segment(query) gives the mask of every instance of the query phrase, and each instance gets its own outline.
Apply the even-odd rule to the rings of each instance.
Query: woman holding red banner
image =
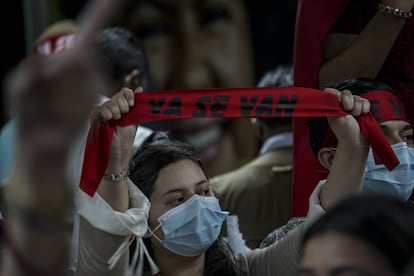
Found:
[[[329,117],[329,123],[339,139],[337,155],[327,180],[321,183],[312,195],[308,222],[302,225],[281,242],[266,249],[258,249],[246,254],[232,255],[219,235],[222,223],[228,213],[221,210],[218,202],[210,189],[209,181],[193,148],[186,144],[165,139],[157,140],[145,146],[133,157],[129,171],[132,182],[128,179],[128,163],[131,152],[130,146],[136,130],[135,125],[125,128],[117,127],[111,144],[109,164],[97,192],[92,198],[84,196],[82,200],[84,205],[81,211],[81,226],[77,275],[123,275],[128,269],[140,273],[145,266],[152,274],[163,275],[272,275],[294,275],[299,259],[298,244],[300,237],[310,222],[347,195],[359,193],[369,146],[354,117],[369,112],[369,102],[348,92],[332,90],[326,92],[336,96],[344,109],[351,113],[345,117]],[[123,91],[116,100],[106,104],[96,112],[104,121],[120,116],[131,108],[124,103],[132,99],[131,92]],[[135,238],[137,246],[128,259],[128,248]],[[105,215],[94,212],[100,208],[105,208]],[[100,206],[94,210],[93,204]]]

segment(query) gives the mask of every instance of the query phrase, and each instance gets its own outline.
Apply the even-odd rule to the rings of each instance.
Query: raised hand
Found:
[[[343,117],[329,117],[328,121],[338,140],[339,141],[343,141],[351,143],[357,143],[366,142],[364,136],[360,133],[360,129],[358,124],[355,118],[370,111],[370,103],[368,100],[357,95],[353,95],[349,90],[339,91],[332,88],[328,88],[324,90],[336,96],[342,107],[346,111],[351,114]]]
[[[136,124],[131,126],[117,127],[112,138],[109,162],[107,172],[111,174],[123,170],[128,167],[131,151],[137,128]],[[100,120],[104,122],[121,119],[122,115],[128,113],[130,109],[134,104],[134,92],[128,88],[123,88],[108,101],[103,104],[94,111],[93,120]],[[135,93],[139,93],[142,92],[142,88],[137,88]]]
[[[325,89],[326,92],[335,95],[345,111],[350,113],[343,117],[332,117],[328,118],[329,125],[335,134],[338,140],[338,145],[333,156],[333,161],[330,167],[326,183],[322,188],[320,196],[321,204],[323,208],[329,208],[348,196],[359,193],[362,188],[362,182],[369,146],[365,138],[360,129],[355,117],[368,113],[370,109],[370,104],[368,100],[354,95],[349,91],[339,91],[335,89]]]
[[[7,213],[5,230],[9,233],[2,257],[2,265],[0,273],[4,275],[67,275],[69,251],[66,219],[72,203],[72,193],[67,174],[66,160],[68,155],[68,150],[88,119],[97,95],[101,90],[102,81],[90,54],[96,32],[110,21],[112,13],[119,9],[121,0],[94,0],[89,3],[80,23],[79,28],[81,35],[73,47],[64,52],[51,56],[31,56],[24,60],[10,75],[6,92],[17,118],[17,146],[16,171],[5,193]]]

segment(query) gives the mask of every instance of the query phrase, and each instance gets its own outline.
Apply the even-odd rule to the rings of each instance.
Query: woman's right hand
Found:
[[[131,126],[119,127],[117,126],[113,135],[111,145],[109,162],[107,172],[110,174],[119,172],[127,168],[129,163],[132,147],[137,129],[137,125],[129,125]],[[97,119],[106,122],[112,120],[119,120],[122,116],[130,111],[130,108],[134,106],[134,94],[142,92],[142,88],[138,88],[135,92],[128,88],[123,88],[109,100],[97,108],[94,112],[92,117],[95,121]]]

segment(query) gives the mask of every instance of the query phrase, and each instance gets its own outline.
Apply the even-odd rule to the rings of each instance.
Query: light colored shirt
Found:
[[[259,155],[262,155],[272,150],[273,150],[285,147],[291,147],[293,143],[293,137],[292,132],[287,132],[275,135],[274,135],[268,138],[263,144],[259,152]]]

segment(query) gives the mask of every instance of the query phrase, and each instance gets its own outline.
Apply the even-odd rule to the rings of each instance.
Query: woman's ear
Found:
[[[139,80],[140,74],[139,70],[135,69],[131,71],[125,76],[123,81],[124,87],[126,87],[133,90],[137,89],[139,86]]]
[[[318,153],[318,160],[321,165],[328,170],[330,170],[331,166],[332,166],[336,151],[336,149],[331,147],[328,148],[326,147],[322,148],[321,148]]]

